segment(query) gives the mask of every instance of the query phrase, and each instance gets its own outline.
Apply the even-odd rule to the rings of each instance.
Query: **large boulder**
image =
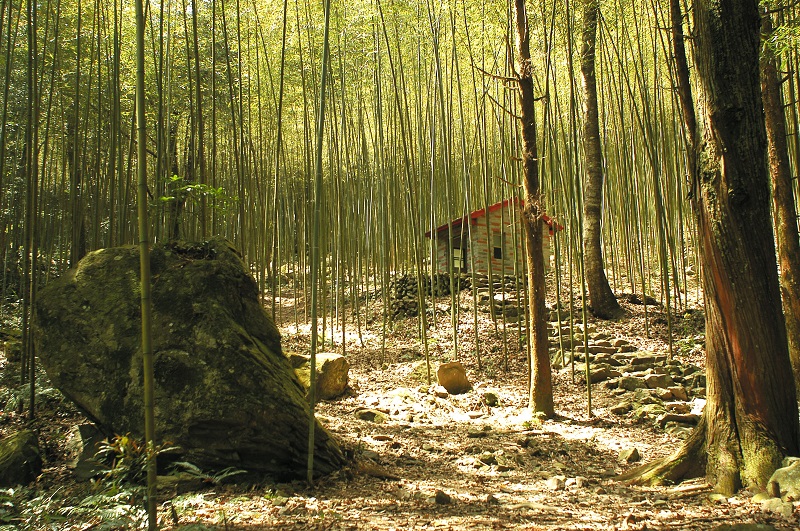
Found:
[[[279,478],[305,477],[309,410],[302,387],[282,351],[279,332],[259,303],[257,286],[235,249],[224,238],[202,243],[173,243],[155,246],[151,252],[156,438],[182,448],[181,458],[210,471],[231,466]],[[41,291],[36,303],[34,337],[41,362],[53,383],[108,435],[130,433],[139,438],[144,432],[138,248],[133,246],[98,250],[86,256],[78,265]],[[343,453],[330,435],[316,424],[314,471],[322,475],[343,465]]]

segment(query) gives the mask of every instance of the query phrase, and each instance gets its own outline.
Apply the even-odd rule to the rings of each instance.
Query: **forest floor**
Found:
[[[729,499],[718,495],[701,479],[663,487],[631,486],[615,478],[636,465],[620,461],[620,451],[636,448],[643,463],[666,456],[682,444],[679,431],[671,435],[650,422],[608,411],[619,399],[619,394],[602,383],[592,385],[591,416],[588,411],[586,388],[568,367],[553,373],[556,417],[545,421],[532,416],[528,409],[528,368],[517,325],[494,324],[488,313],[479,313],[477,350],[469,290],[460,295],[459,360],[465,365],[474,390],[462,395],[437,395],[427,379],[416,317],[400,319],[391,324],[382,352],[380,301],[371,301],[363,311],[377,318],[362,326],[361,337],[348,321],[346,355],[350,365],[350,389],[343,397],[317,404],[318,417],[355,459],[349,466],[308,486],[303,482],[252,485],[218,484],[183,492],[163,492],[158,514],[164,530],[339,529],[413,529],[646,530],[714,529],[724,524],[761,523],[780,529],[799,529],[800,505],[790,517],[764,512],[746,490]],[[0,491],[0,529],[126,529],[140,526],[144,514],[133,500],[140,491],[102,489],[102,482],[77,482],[69,468],[69,429],[85,420],[75,410],[55,397],[40,406],[39,433],[46,468],[35,484],[23,489]],[[644,306],[623,302],[627,315],[616,321],[589,320],[596,332],[628,342],[642,352],[667,354],[666,314],[660,306],[648,306],[649,337],[645,335]],[[682,363],[704,366],[702,313],[690,305],[677,313],[673,325],[674,355]],[[448,296],[437,300],[436,318],[428,336],[433,384],[438,363],[453,359]],[[310,328],[294,326],[294,300],[283,299],[281,313],[284,351],[307,352]],[[7,407],[0,419],[0,437],[22,425],[22,419]],[[1,395],[10,385],[11,366],[0,351]],[[353,413],[370,408],[385,413],[384,422],[362,421]],[[493,392],[500,399],[493,408],[486,405],[485,392]],[[342,351],[339,337],[325,348]]]

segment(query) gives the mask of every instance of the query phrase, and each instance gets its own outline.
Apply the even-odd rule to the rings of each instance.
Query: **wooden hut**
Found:
[[[438,272],[444,273],[448,272],[451,259],[455,273],[469,273],[474,260],[475,274],[488,274],[490,262],[493,275],[512,275],[523,271],[524,254],[522,244],[521,209],[522,199],[514,198],[502,201],[440,226],[426,233],[426,237],[433,239],[435,243],[435,258]],[[551,242],[554,231],[564,229],[545,214],[542,218],[542,229],[544,233],[544,248],[545,264],[547,268],[552,254]]]

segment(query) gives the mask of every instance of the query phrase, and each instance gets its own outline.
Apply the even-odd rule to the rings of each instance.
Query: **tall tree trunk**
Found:
[[[701,422],[684,446],[668,458],[645,466],[626,476],[648,483],[675,480],[704,473],[719,492],[729,494],[746,485],[762,489],[785,455],[796,455],[800,448],[797,404],[781,310],[774,242],[769,222],[769,194],[766,158],[766,140],[758,73],[760,38],[758,1],[739,2],[704,0],[695,3],[696,39],[695,57],[702,91],[699,110],[703,132],[698,160],[698,194],[693,201],[701,243],[706,313],[707,402]]]
[[[798,235],[797,214],[792,185],[792,172],[789,159],[786,138],[786,124],[777,66],[778,60],[773,49],[766,42],[761,57],[761,85],[768,142],[769,163],[772,186],[773,211],[774,223],[780,269],[780,285],[790,358],[793,369],[796,388],[800,392],[800,240]],[[769,36],[773,30],[769,13],[763,15],[762,24],[762,35]]]
[[[599,0],[586,0],[584,7],[583,34],[583,41],[581,53],[581,67],[584,101],[584,119],[583,140],[585,156],[584,215],[583,243],[585,251],[585,272],[592,311],[596,316],[606,319],[619,316],[622,311],[609,285],[605,272],[601,241],[602,229],[601,225],[603,201],[603,172],[602,149],[600,139],[595,69],[595,48]]]
[[[530,408],[549,417],[553,416],[554,410],[550,361],[549,357],[545,299],[545,279],[543,249],[543,240],[541,194],[538,170],[538,157],[536,139],[536,121],[528,23],[525,0],[515,0],[514,15],[516,24],[518,57],[517,76],[522,127],[524,204],[523,221],[525,229],[530,315],[529,340],[532,346],[530,397]]]

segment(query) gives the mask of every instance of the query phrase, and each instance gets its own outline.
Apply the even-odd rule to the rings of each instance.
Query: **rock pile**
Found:
[[[418,315],[419,311],[418,294],[418,281],[415,274],[402,274],[394,278],[389,284],[390,306],[390,313],[393,318],[413,317]],[[490,291],[490,281],[487,275],[475,275],[474,280],[472,274],[462,273],[454,275],[453,279],[454,285],[458,291],[469,289],[475,289],[482,308],[487,312],[489,311]],[[444,272],[423,276],[421,280],[424,293],[428,296],[445,296],[450,295],[450,276]],[[511,292],[519,288],[519,281],[512,276],[494,276],[491,284],[496,298],[503,292]],[[515,297],[504,302],[496,302],[496,315],[502,315],[504,308],[507,317],[511,316],[516,317],[522,312]]]
[[[591,384],[601,383],[620,399],[608,409],[613,415],[626,416],[637,422],[651,422],[657,428],[683,438],[687,436],[699,420],[702,407],[705,403],[705,374],[700,368],[692,364],[668,359],[666,355],[642,351],[624,339],[615,339],[595,331],[591,324],[587,332],[591,338],[588,344],[588,355],[590,363],[589,380]],[[568,329],[562,329],[566,347],[571,336],[575,341],[575,371],[578,378],[584,379],[586,354],[584,350],[582,328],[577,326],[574,338]],[[568,360],[570,355],[554,349],[555,367],[560,369],[563,359]],[[567,366],[560,370],[569,375],[573,367]],[[558,344],[558,337],[552,337],[551,342]]]

